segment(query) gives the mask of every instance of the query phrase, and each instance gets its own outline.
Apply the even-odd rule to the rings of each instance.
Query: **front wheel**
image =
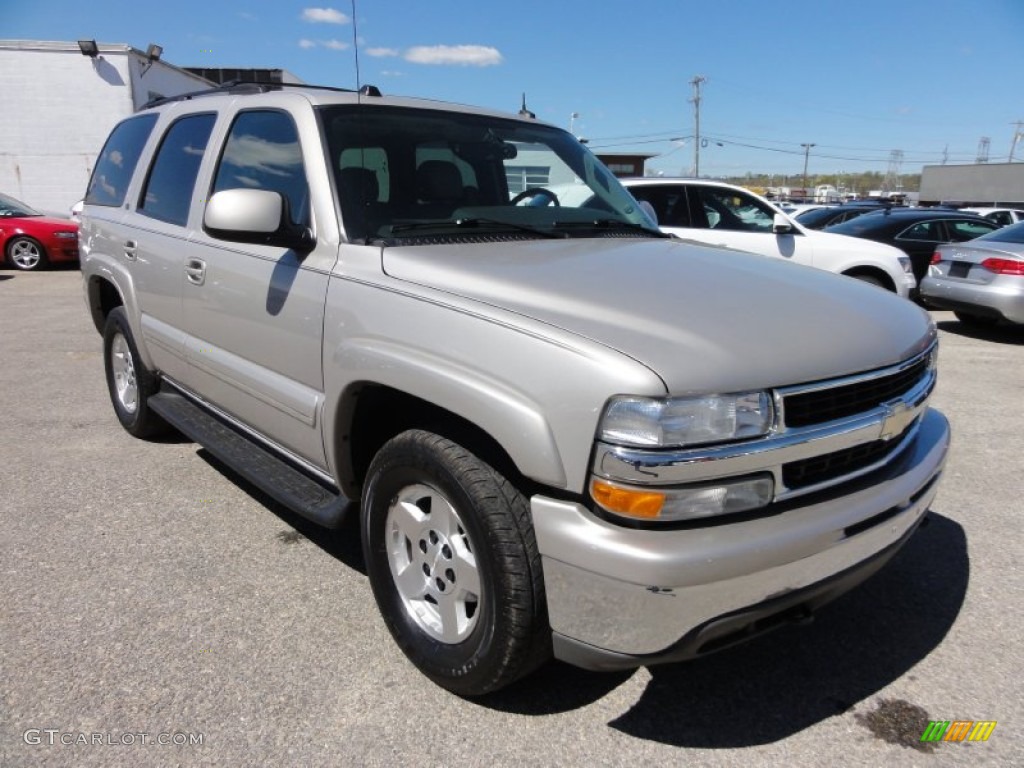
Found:
[[[548,657],[550,646],[540,561],[526,499],[506,478],[461,446],[436,434],[412,429],[397,436],[384,445],[371,463],[362,499],[362,537],[367,570],[376,601],[394,640],[418,669],[441,686],[459,695],[474,696],[497,690],[531,671]]]
[[[9,263],[18,269],[25,271],[41,269],[46,266],[47,261],[45,251],[41,244],[32,238],[20,236],[10,239],[7,248],[7,256]]]

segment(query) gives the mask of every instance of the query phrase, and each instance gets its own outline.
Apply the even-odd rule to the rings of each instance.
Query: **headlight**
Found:
[[[912,263],[909,257],[903,256],[897,258],[904,272],[908,274],[912,274]]]
[[[77,238],[77,232],[62,231],[58,231],[53,233],[54,237],[62,239],[72,239]]]
[[[617,397],[609,402],[599,426],[599,439],[605,442],[627,446],[660,448],[689,446],[752,438],[767,434],[773,423],[772,400],[766,391],[733,394],[667,398]]]

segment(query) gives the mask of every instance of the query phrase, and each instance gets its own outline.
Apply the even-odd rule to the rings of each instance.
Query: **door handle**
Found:
[[[206,266],[205,262],[200,259],[194,258],[190,258],[185,263],[184,269],[188,280],[195,285],[203,285],[205,281],[205,272]]]
[[[131,261],[137,260],[137,251],[138,245],[136,241],[132,240],[128,240],[123,244],[125,258]]]

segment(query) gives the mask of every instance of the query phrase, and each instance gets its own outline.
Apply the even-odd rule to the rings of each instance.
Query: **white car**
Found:
[[[727,183],[693,179],[645,178],[620,180],[639,201],[648,203],[656,213],[658,225],[663,231],[685,239],[771,256],[857,278],[907,297],[917,288],[909,258],[899,249],[880,243],[805,228],[764,199],[745,189]]]
[[[973,207],[960,209],[965,212],[975,213],[987,219],[1000,226],[1005,226],[1019,222],[1024,220],[1024,210],[1010,208],[988,207]]]

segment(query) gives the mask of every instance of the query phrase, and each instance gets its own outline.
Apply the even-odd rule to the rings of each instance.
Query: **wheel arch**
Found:
[[[849,277],[858,278],[872,278],[880,282],[883,287],[892,292],[897,293],[898,289],[891,275],[883,269],[867,265],[861,265],[845,270],[842,274]]]
[[[387,384],[370,381],[353,383],[341,397],[332,419],[333,444],[326,446],[333,457],[338,479],[344,493],[351,498],[358,499],[371,461],[382,446],[393,437],[409,429],[422,429],[439,435],[459,444],[480,458],[523,490],[542,484],[528,478],[527,473],[539,469],[534,466],[522,467],[505,447],[502,441],[484,426],[454,410]],[[548,464],[546,481],[564,484],[564,474],[549,433],[536,442],[536,453],[540,458],[547,457]],[[521,417],[517,425],[526,430]],[[507,418],[508,414],[501,414],[498,418]]]
[[[99,333],[103,333],[107,317],[114,308],[126,305],[121,292],[113,282],[105,278],[93,275],[89,277],[86,286],[87,303],[93,323]]]

